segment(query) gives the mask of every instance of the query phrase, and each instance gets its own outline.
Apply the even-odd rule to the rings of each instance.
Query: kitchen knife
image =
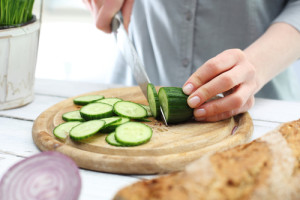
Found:
[[[147,86],[150,82],[150,81],[147,74],[145,70],[145,68],[138,55],[135,48],[130,40],[126,30],[125,29],[123,22],[123,18],[121,12],[118,12],[114,17],[112,21],[111,28],[116,40],[117,45],[123,56],[128,66],[130,67],[134,77],[136,81],[143,93],[147,100]],[[163,120],[166,126],[168,125],[164,114],[162,111],[162,107],[160,105],[160,110],[162,114]]]

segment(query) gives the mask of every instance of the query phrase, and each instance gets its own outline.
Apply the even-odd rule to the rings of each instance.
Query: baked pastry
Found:
[[[146,180],[138,182],[119,191],[114,198],[116,200],[156,200],[160,199],[167,200],[175,200],[228,199],[254,199],[252,200],[270,199],[274,200],[279,199],[291,200],[300,199],[300,120],[282,124],[278,128],[255,140],[250,143],[242,145],[220,152],[205,156],[187,166],[184,171],[163,176],[150,180]]]

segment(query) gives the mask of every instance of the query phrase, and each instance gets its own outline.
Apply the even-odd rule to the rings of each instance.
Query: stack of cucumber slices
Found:
[[[107,143],[116,146],[136,146],[147,142],[151,139],[152,133],[152,129],[147,125],[136,121],[148,121],[147,117],[152,117],[149,106],[121,100],[120,98],[105,98],[101,95],[86,95],[74,99],[72,103],[82,106],[80,110],[72,111],[63,114],[62,118],[65,122],[54,128],[53,133],[58,139],[65,140],[68,136],[73,140],[77,141],[85,139],[99,133],[109,133],[106,138]]]
[[[80,110],[72,111],[63,114],[62,118],[65,122],[54,128],[53,133],[58,139],[65,140],[68,136],[73,140],[78,141],[92,136],[98,133],[108,134],[105,139],[108,144],[116,146],[134,146],[146,143],[152,138],[152,129],[147,125],[141,122],[152,122],[147,117],[153,117],[159,120],[161,115],[160,110],[160,106],[161,106],[168,123],[177,123],[185,121],[191,118],[193,114],[193,110],[187,105],[187,96],[183,93],[181,88],[171,87],[161,87],[157,95],[155,87],[151,84],[149,84],[147,89],[148,100],[149,106],[123,100],[119,98],[106,98],[102,95],[89,95],[78,97],[73,100],[74,104],[82,106]]]

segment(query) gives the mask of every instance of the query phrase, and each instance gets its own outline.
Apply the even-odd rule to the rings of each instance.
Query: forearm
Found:
[[[285,23],[276,23],[271,25],[268,29],[263,35],[247,48],[244,51],[247,57],[251,63],[255,66],[257,75],[256,79],[258,88],[256,92],[260,89],[269,81],[278,74],[286,68],[296,60],[300,58],[300,32],[293,27]]]

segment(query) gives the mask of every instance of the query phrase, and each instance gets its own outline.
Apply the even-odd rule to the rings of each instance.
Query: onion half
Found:
[[[57,152],[42,152],[21,161],[10,167],[8,171],[5,173],[0,182],[0,200],[65,200],[75,200],[79,198],[81,187],[81,180],[78,167],[69,157]]]

